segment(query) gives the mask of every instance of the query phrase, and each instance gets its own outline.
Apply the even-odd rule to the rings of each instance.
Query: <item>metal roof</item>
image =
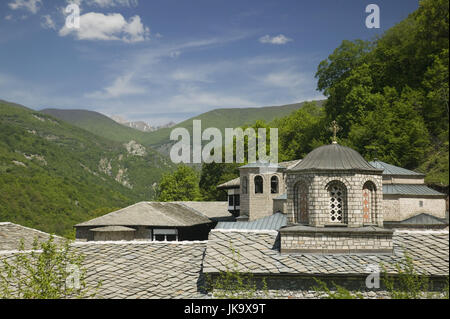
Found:
[[[356,151],[348,147],[343,146],[336,143],[336,144],[325,145],[317,148],[310,152],[300,163],[289,169],[293,171],[306,170],[359,170],[368,171],[376,173],[381,173],[381,170],[372,166]]]
[[[219,222],[215,228],[215,229],[219,229],[248,230],[278,230],[282,227],[287,225],[287,218],[284,214],[280,213],[276,213],[272,215],[252,221],[246,222],[239,221],[235,222]]]
[[[416,176],[420,177],[421,176],[425,176],[424,174],[403,168],[377,160],[373,161],[371,161],[370,164],[375,167],[383,170],[383,175],[397,175],[412,176]]]
[[[429,225],[427,226],[436,225],[444,225],[449,224],[442,219],[441,219],[426,213],[421,213],[421,214],[411,217],[402,221],[398,222],[399,224],[412,225],[424,225],[422,226]]]
[[[421,196],[419,195],[434,196],[444,196],[446,195],[430,188],[423,184],[383,184],[383,194],[396,195],[414,195]]]

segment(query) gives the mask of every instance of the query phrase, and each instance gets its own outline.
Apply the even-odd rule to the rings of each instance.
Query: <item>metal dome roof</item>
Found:
[[[374,167],[367,162],[358,152],[348,147],[342,146],[336,143],[325,145],[317,148],[312,151],[298,164],[290,169],[291,171],[308,170],[357,170],[368,171],[377,173],[381,173],[382,170]]]

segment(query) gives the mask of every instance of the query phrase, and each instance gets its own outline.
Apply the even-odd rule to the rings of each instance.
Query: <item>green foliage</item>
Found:
[[[415,269],[414,263],[412,259],[409,255],[405,254],[405,260],[395,264],[396,272],[395,276],[387,272],[386,267],[382,264],[383,274],[383,283],[392,299],[409,299],[432,298],[439,298],[441,295],[429,291],[431,287],[428,275],[419,274]]]
[[[246,125],[252,125],[257,121],[262,121],[269,122],[280,117],[285,116],[302,107],[303,103],[294,104],[281,106],[274,106],[254,108],[242,108],[216,109],[205,113],[177,124],[175,127],[179,127],[186,128],[192,136],[193,120],[202,120],[202,130],[211,127],[218,128],[224,137],[224,128],[233,128],[242,127]],[[173,128],[165,128],[154,132],[148,133],[148,138],[145,143],[155,146],[155,147],[165,145],[170,142],[170,133]],[[318,103],[322,103],[322,101],[318,101]]]
[[[0,102],[0,221],[7,221],[73,238],[73,225],[92,218],[96,209],[107,207],[124,207],[141,200],[150,200],[155,196],[154,183],[158,182],[164,172],[170,171],[174,167],[171,162],[151,149],[147,149],[147,155],[143,157],[130,155],[122,144],[107,140],[44,114],[5,102]],[[116,180],[121,170],[125,173],[122,181],[128,181],[133,187],[126,187]]]
[[[239,172],[238,168],[239,164],[233,163],[228,164],[226,163],[203,163],[202,168],[201,175],[199,185],[204,200],[209,201],[227,201],[227,194],[222,190],[218,190],[216,187],[221,184],[233,179],[239,177]]]
[[[278,128],[279,140],[279,160],[281,161],[298,159],[303,157],[315,148],[323,144],[326,139],[326,127],[324,110],[318,106],[316,102],[305,102],[304,106],[290,115],[273,121],[269,126]]]
[[[199,178],[198,174],[194,169],[184,165],[180,165],[175,172],[165,174],[162,178],[158,190],[158,200],[163,202],[172,201],[194,201],[201,200],[202,198],[199,187]]]
[[[94,298],[101,283],[93,288],[87,287],[86,280],[86,271],[82,265],[84,257],[73,249],[68,240],[63,244],[56,244],[52,235],[48,241],[39,244],[35,238],[31,252],[25,251],[22,241],[18,252],[8,259],[4,258],[0,267],[0,299],[56,299],[79,298]]]
[[[219,273],[216,279],[211,276],[207,276],[206,280],[207,284],[207,288],[211,291],[214,298],[223,299],[249,299],[268,298],[268,292],[266,280],[263,278],[262,283],[263,287],[259,290],[255,281],[252,273],[239,271],[239,266],[240,252],[233,248],[232,244],[230,242],[230,251],[232,254],[232,262],[230,266],[229,262],[225,264],[226,270]]]
[[[316,292],[317,296],[326,299],[363,299],[363,295],[357,292],[353,293],[343,287],[338,285],[333,282],[333,290],[330,289],[326,283],[316,278],[314,279],[318,285],[313,287],[313,290]]]

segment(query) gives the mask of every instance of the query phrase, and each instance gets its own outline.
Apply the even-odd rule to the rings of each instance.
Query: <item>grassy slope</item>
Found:
[[[162,173],[172,168],[173,164],[158,153],[150,149],[145,157],[139,157],[128,154],[123,145],[94,135],[89,132],[46,115],[20,106],[0,101],[0,221],[9,221],[46,231],[64,235],[71,233],[73,224],[92,218],[95,210],[108,207],[124,207],[137,201],[152,198],[153,192],[152,184],[160,179]],[[126,169],[126,176],[134,189],[130,189],[115,180],[120,169]],[[111,166],[110,174],[102,172],[99,165],[101,159],[106,159]],[[32,154],[40,157],[30,158]]]

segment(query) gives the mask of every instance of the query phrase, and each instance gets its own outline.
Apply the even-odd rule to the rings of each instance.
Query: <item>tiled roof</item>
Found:
[[[0,251],[13,250],[17,250],[19,247],[20,241],[23,240],[25,249],[28,250],[32,248],[32,245],[36,237],[38,239],[38,243],[44,242],[48,240],[50,236],[50,234],[34,229],[11,223],[7,222],[2,222],[0,225]],[[62,241],[63,237],[55,236],[54,235],[55,241]]]
[[[413,195],[440,196],[444,196],[446,195],[430,188],[423,184],[383,184],[383,194],[402,195]]]
[[[377,160],[373,161],[371,161],[370,164],[375,167],[383,170],[383,175],[399,175],[412,176],[421,177],[425,176],[424,174],[413,171],[390,164]]]
[[[278,232],[274,231],[239,231],[211,230],[204,261],[204,273],[214,273],[225,270],[225,265],[231,265],[233,256],[230,250],[230,245],[239,253],[238,268],[241,271],[263,274],[288,274],[297,275],[301,274],[314,275],[358,275],[370,273],[366,268],[368,264],[384,264],[389,272],[395,272],[395,264],[404,260],[404,253],[407,252],[413,259],[418,272],[431,275],[448,276],[449,272],[449,232],[408,232],[396,231],[393,236],[394,244],[394,251],[393,255],[371,254],[280,254],[278,249],[279,245]]]
[[[75,226],[160,226],[177,227],[190,226],[200,224],[204,224],[212,221],[204,215],[191,208],[179,203],[153,202],[141,202],[130,206],[91,220],[77,225]]]
[[[278,230],[287,224],[287,217],[281,213],[277,213],[270,216],[258,219],[253,221],[247,222],[240,221],[234,222],[219,222],[215,228],[216,229],[226,229],[245,230],[243,229],[250,230]]]

